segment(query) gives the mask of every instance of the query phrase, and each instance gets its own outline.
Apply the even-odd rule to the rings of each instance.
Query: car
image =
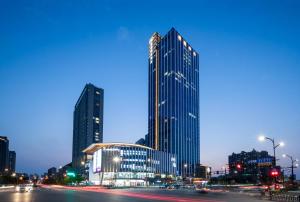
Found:
[[[21,185],[17,185],[16,188],[16,192],[28,192],[32,191],[33,187],[31,184],[19,184]]]

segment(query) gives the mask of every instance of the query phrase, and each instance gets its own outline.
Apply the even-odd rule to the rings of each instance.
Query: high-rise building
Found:
[[[91,84],[86,84],[75,106],[74,112],[73,129],[73,141],[72,162],[72,166],[78,171],[82,173],[84,169],[85,162],[83,150],[93,143],[103,143],[103,102],[104,90],[95,86]]]
[[[15,172],[16,162],[16,152],[14,151],[9,151],[9,171],[11,172]]]
[[[0,173],[2,173],[9,170],[9,142],[8,138],[4,136],[0,136]]]
[[[150,37],[149,44],[148,74],[149,86],[148,92],[149,97],[148,110],[148,138],[146,141],[149,146],[155,149],[175,154],[177,155],[177,166],[178,174],[184,176],[194,176],[196,166],[200,161],[200,142],[199,119],[199,55],[186,40],[183,36],[178,33],[173,27],[164,37],[156,32]]]

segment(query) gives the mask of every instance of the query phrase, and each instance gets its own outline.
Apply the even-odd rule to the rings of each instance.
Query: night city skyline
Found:
[[[17,153],[16,171],[42,174],[49,168],[62,166],[72,161],[73,115],[74,106],[84,86],[90,83],[105,90],[103,137],[103,142],[118,142],[133,143],[148,133],[148,40],[155,31],[164,34],[174,26],[199,54],[200,98],[200,162],[219,170],[227,163],[229,155],[243,151],[264,150],[272,154],[272,148],[270,142],[259,142],[257,138],[262,134],[285,143],[284,147],[278,149],[279,164],[288,165],[288,160],[280,157],[284,153],[300,158],[299,144],[300,140],[300,57],[300,25],[299,2],[289,0],[284,4],[280,1],[253,1],[249,2],[233,1],[228,2],[218,1],[218,7],[207,1],[195,1],[186,9],[175,2],[167,11],[168,2],[161,2],[155,11],[149,11],[149,3],[113,1],[90,1],[85,3],[66,1],[57,4],[50,1],[40,2],[36,1],[20,2],[16,5],[9,1],[1,1],[0,9],[0,89],[2,93],[0,101],[0,136],[7,136],[9,140],[9,148]],[[296,173],[299,179],[300,172],[297,168]]]

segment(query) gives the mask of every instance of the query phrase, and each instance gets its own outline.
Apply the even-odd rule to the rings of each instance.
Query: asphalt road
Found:
[[[152,201],[169,201],[192,202],[242,202],[248,202],[262,201],[252,196],[248,196],[243,194],[229,193],[213,193],[203,194],[190,190],[169,190],[147,189],[120,189],[122,190],[96,189],[85,190],[79,189],[75,190],[71,190],[67,188],[49,187],[45,187],[41,188],[35,188],[32,192],[28,193],[17,193],[11,190],[0,191],[0,202],[103,202],[117,202]]]

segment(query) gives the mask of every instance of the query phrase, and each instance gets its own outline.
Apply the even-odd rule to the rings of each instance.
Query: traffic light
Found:
[[[241,170],[242,166],[241,164],[237,164],[236,167],[238,170]]]
[[[271,176],[275,177],[279,175],[278,171],[272,171],[271,174]]]
[[[276,169],[272,169],[270,173],[271,177],[278,177],[279,175],[279,171]]]

